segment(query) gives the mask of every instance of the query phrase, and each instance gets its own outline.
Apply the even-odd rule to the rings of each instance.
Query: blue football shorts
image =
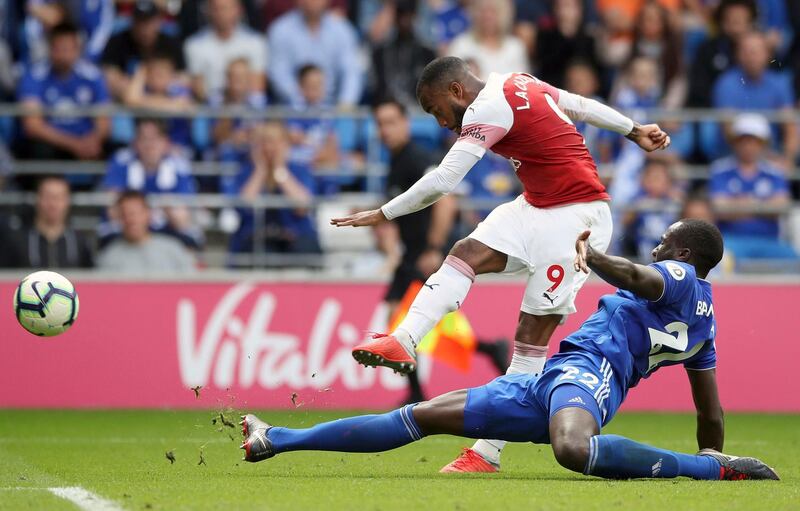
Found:
[[[604,357],[581,352],[558,353],[550,359],[541,375],[520,374],[500,376],[486,385],[468,390],[464,414],[464,435],[471,438],[498,439],[519,442],[549,443],[549,421],[554,414],[565,407],[576,407],[584,409],[593,415],[600,428],[609,422],[616,412],[624,397],[621,384],[615,379],[613,369]]]

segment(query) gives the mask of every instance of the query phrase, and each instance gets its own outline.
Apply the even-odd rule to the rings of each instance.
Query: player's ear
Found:
[[[679,248],[676,252],[676,258],[681,261],[686,262],[691,258],[692,252],[691,254],[691,249],[687,248]]]
[[[464,89],[462,84],[456,81],[452,81],[450,85],[449,90],[455,97],[460,99],[463,98],[464,93]]]

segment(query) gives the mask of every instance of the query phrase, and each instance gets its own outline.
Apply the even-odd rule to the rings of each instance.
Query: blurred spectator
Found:
[[[699,195],[692,195],[687,198],[683,204],[679,218],[689,218],[705,220],[711,223],[716,223],[716,219],[714,215],[711,203],[706,197]]]
[[[26,156],[41,159],[95,159],[101,157],[109,128],[108,120],[104,117],[86,117],[43,115],[40,109],[49,108],[64,111],[80,107],[103,105],[110,100],[101,71],[90,63],[80,60],[80,42],[77,27],[69,24],[62,24],[53,28],[49,36],[50,48],[50,62],[34,65],[27,70],[19,85],[17,97],[28,112],[22,119],[22,125],[27,138],[20,152]]]
[[[662,91],[659,79],[660,75],[658,61],[651,57],[639,56],[633,58],[626,67],[618,83],[613,105],[617,108],[624,111],[630,111],[654,108],[658,106]],[[641,123],[645,120],[643,112],[637,112],[631,116]]]
[[[69,214],[71,195],[68,182],[62,177],[49,176],[40,179],[37,186],[35,210],[32,226],[26,229],[20,229],[11,239],[9,244],[4,246],[8,252],[3,262],[12,267],[37,268],[87,268],[93,265],[91,251],[86,238],[69,226]]]
[[[684,104],[687,92],[687,81],[682,59],[682,42],[679,35],[673,27],[667,9],[654,0],[649,0],[643,6],[639,13],[634,30],[634,37],[631,58],[636,58],[640,56],[649,57],[659,64],[660,72],[661,99],[659,103],[666,108],[679,108]]]
[[[110,243],[100,251],[97,260],[97,267],[102,270],[111,272],[138,275],[153,273],[171,274],[192,272],[196,269],[194,255],[178,241],[166,235],[150,232],[150,209],[143,194],[137,191],[125,191],[117,200],[115,208],[122,227],[122,236]]]
[[[517,37],[511,34],[513,19],[513,5],[511,0],[474,0],[470,7],[471,29],[455,38],[447,50],[448,54],[475,61],[484,79],[491,73],[527,72],[530,68],[525,45]]]
[[[8,177],[11,173],[13,169],[13,160],[4,142],[0,138],[0,191],[4,188]]]
[[[764,157],[770,135],[770,128],[766,119],[758,114],[740,114],[732,125],[734,156],[717,161],[712,164],[709,186],[712,200],[717,213],[719,227],[725,238],[726,247],[738,258],[793,258],[798,257],[790,246],[779,239],[779,213],[752,211],[756,207],[780,208],[788,206],[790,201],[787,180],[781,171],[771,165]]]
[[[173,3],[168,1],[158,0],[170,7],[176,4],[179,9],[176,18],[178,32],[183,40],[193,35],[201,29],[209,24],[209,13],[208,0],[183,0]],[[288,2],[292,3],[295,0],[242,0],[243,19],[249,28],[257,32],[263,32],[265,27],[263,19],[263,11],[278,3]]]
[[[515,14],[514,33],[523,43],[529,55],[533,56],[536,52],[537,28],[547,24],[550,13],[550,0],[515,0]]]
[[[373,82],[372,89],[373,95],[377,97],[384,95],[396,98],[408,107],[416,105],[416,83],[425,65],[436,57],[435,52],[419,41],[414,32],[414,26],[417,0],[400,0],[395,2],[396,16],[395,34],[391,39],[376,47],[372,53],[372,76]]]
[[[787,6],[794,34],[793,43],[786,57],[793,69],[795,98],[800,98],[800,2],[788,2]]]
[[[694,57],[689,74],[689,83],[688,106],[698,108],[711,106],[713,89],[718,77],[734,65],[734,55],[736,40],[753,29],[756,17],[756,10],[754,0],[722,0],[715,12],[714,20],[718,30],[717,35],[701,44]]]
[[[241,58],[247,59],[252,70],[249,80],[251,89],[264,92],[266,83],[265,70],[267,63],[267,46],[264,37],[241,24],[242,8],[239,0],[208,0],[209,20],[210,26],[202,30],[188,39],[183,48],[188,69],[193,79],[192,87],[197,98],[204,98],[224,88],[227,67],[233,60]]]
[[[641,173],[641,179],[639,191],[631,203],[631,209],[623,220],[625,230],[629,233],[628,237],[632,243],[635,253],[640,260],[650,261],[652,249],[660,243],[661,237],[668,227],[677,220],[676,207],[681,202],[683,191],[676,183],[666,160],[650,158],[646,163]]]
[[[443,54],[454,39],[470,28],[470,19],[468,15],[467,8],[468,4],[467,0],[428,0],[428,5],[432,19],[432,38],[438,52]]]
[[[15,84],[13,67],[14,67],[13,57],[9,45],[0,37],[0,101],[5,101],[12,98],[13,96]]]
[[[130,79],[137,70],[141,62],[156,53],[169,56],[175,69],[181,71],[185,68],[182,49],[179,40],[161,32],[163,18],[158,8],[154,2],[147,0],[137,0],[134,5],[131,27],[111,37],[103,53],[101,63],[110,91],[113,97],[121,100],[128,89]]]
[[[296,108],[300,112],[312,113],[317,111],[321,116],[306,116],[287,119],[286,124],[290,142],[289,162],[317,169],[336,169],[340,162],[337,140],[332,119],[321,117],[326,107],[325,98],[325,76],[319,67],[312,65],[306,65],[299,70],[298,75],[302,99],[302,103]],[[320,184],[331,180],[322,180]]]
[[[575,94],[588,98],[599,100],[600,81],[595,68],[590,62],[578,59],[567,63],[564,74],[564,84],[563,88]],[[608,163],[611,159],[611,154],[607,137],[603,136],[601,129],[584,121],[578,121],[574,124],[583,137],[585,144],[596,161],[600,163]]]
[[[538,33],[534,60],[538,65],[536,73],[538,78],[562,89],[565,85],[565,75],[567,65],[574,60],[579,59],[597,69],[598,65],[594,38],[588,33],[585,23],[582,0],[555,0],[553,4],[553,11],[555,24],[550,28],[544,28]]]
[[[314,197],[316,186],[310,167],[289,162],[289,138],[284,126],[276,121],[253,127],[251,132],[250,155],[240,161],[240,172],[234,176],[223,176],[220,188],[226,195],[240,198],[248,202],[254,201],[263,194],[279,195],[302,204],[308,203]],[[233,254],[251,252],[273,254],[321,254],[316,227],[311,212],[304,206],[297,206],[293,208],[257,210],[264,217],[256,219],[252,208],[241,208],[237,211],[238,217],[236,232],[230,237],[230,249]]]
[[[44,44],[49,33],[54,27],[66,23],[73,23],[79,28],[84,44],[85,57],[90,60],[95,61],[99,58],[109,39],[114,27],[114,0],[28,0],[25,7],[28,16],[22,28],[25,40],[26,62],[30,64],[41,62],[47,59],[48,49]]]
[[[159,120],[142,118],[137,121],[136,135],[131,148],[118,150],[110,162],[102,186],[106,190],[120,193],[126,190],[133,190],[149,194],[195,194],[196,188],[190,163],[181,151],[173,147],[168,136],[166,124]],[[193,227],[190,213],[184,206],[174,206],[156,212],[153,216],[153,228],[158,229],[169,226],[180,234],[188,236],[200,244],[203,236]]]
[[[247,78],[251,75],[252,70],[246,58],[232,60],[226,70],[226,82],[223,90],[213,94],[209,97],[209,106],[222,109],[228,112],[252,113],[265,110],[266,104],[266,98],[263,92],[252,88],[252,82]],[[245,150],[248,142],[248,131],[253,123],[234,117],[214,119],[212,134],[215,145],[223,151],[234,150],[234,151]]]
[[[263,16],[264,20],[262,26],[269,28],[271,23],[291,10],[296,7],[297,0],[268,0],[262,8]],[[346,0],[329,0],[331,10],[341,16],[344,16],[349,10],[360,8],[361,2],[354,2]]]
[[[324,71],[326,86],[326,103],[341,107],[359,104],[363,90],[363,72],[359,59],[359,49],[356,31],[346,20],[328,11],[329,0],[297,0],[298,8],[282,16],[273,23],[268,32],[268,36],[272,57],[270,63],[270,78],[273,91],[282,103],[296,105],[303,101],[296,72],[304,65],[313,64]]]
[[[171,146],[165,123],[159,120],[142,118],[137,121],[136,135],[131,148],[120,149],[111,160],[102,187],[111,191],[137,190],[146,193],[169,193],[190,194],[196,192],[190,162]]]
[[[713,105],[718,108],[782,110],[789,114],[794,102],[794,96],[790,83],[790,77],[784,73],[767,70],[771,59],[770,51],[765,36],[757,32],[751,32],[739,38],[736,52],[738,65],[720,76],[714,86],[713,93]],[[783,140],[782,149],[787,162],[793,162],[798,149],[796,124],[790,120],[783,124]]]
[[[189,111],[194,104],[189,87],[176,73],[173,62],[170,55],[156,51],[148,56],[142,65],[136,70],[128,84],[124,97],[124,103],[129,107],[146,109],[151,111],[180,114]],[[188,149],[191,145],[191,119],[185,118],[171,118],[166,121],[168,136],[172,143]]]

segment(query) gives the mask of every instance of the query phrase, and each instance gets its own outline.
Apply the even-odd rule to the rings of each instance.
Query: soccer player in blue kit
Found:
[[[688,477],[705,480],[734,479],[779,479],[776,473],[759,459],[722,454],[725,424],[716,386],[715,322],[710,283],[703,279],[723,256],[723,239],[717,227],[703,220],[684,219],[670,226],[653,252],[655,263],[645,266],[594,251],[586,242],[591,231],[584,231],[576,241],[575,271],[592,271],[620,290],[601,298],[598,310],[576,331],[561,342],[559,352],[548,361],[541,375],[521,374],[500,376],[485,386],[451,392],[425,402],[409,405],[385,414],[358,416],[320,424],[304,430],[274,427],[249,414],[243,417],[245,461],[257,462],[287,451],[310,450],[354,452],[377,452],[392,449],[434,434],[450,434],[474,438],[493,438],[519,442],[550,443],[557,461],[566,468],[589,475],[615,479]],[[697,440],[700,451],[694,456],[653,447],[620,436],[600,434],[601,428],[611,420],[630,389],[662,366],[684,364],[697,410]]]

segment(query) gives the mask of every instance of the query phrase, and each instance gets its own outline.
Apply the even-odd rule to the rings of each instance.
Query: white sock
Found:
[[[434,328],[444,315],[457,309],[462,305],[475,278],[474,272],[470,266],[462,260],[451,255],[446,258],[444,263],[437,272],[430,276],[414,300],[408,313],[393,334],[409,353],[413,354],[416,346],[426,334]]]
[[[547,347],[539,347],[515,343],[515,347],[510,366],[507,370],[506,374],[531,374],[538,375],[542,370],[546,361],[546,357]],[[477,440],[471,449],[477,452],[485,459],[496,466],[500,466],[500,455],[507,442],[502,440]]]

